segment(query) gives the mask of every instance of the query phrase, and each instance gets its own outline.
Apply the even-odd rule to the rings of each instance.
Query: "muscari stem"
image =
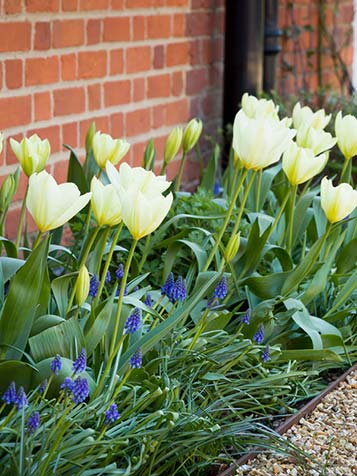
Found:
[[[244,210],[248,198],[249,192],[250,190],[254,181],[257,171],[252,171],[252,173],[244,192],[241,204],[240,205],[240,209],[235,224],[233,228],[232,235],[233,236],[237,233],[240,223]]]
[[[295,204],[296,200],[297,189],[297,185],[293,185],[291,190],[290,205],[290,217],[288,229],[287,242],[287,250],[289,254],[291,254],[292,248],[293,235],[294,217]]]

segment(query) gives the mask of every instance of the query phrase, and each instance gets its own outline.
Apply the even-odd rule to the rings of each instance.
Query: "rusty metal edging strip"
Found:
[[[281,435],[285,433],[293,426],[299,422],[301,418],[305,417],[305,416],[313,411],[319,403],[323,400],[325,396],[339,386],[347,377],[352,372],[357,370],[357,362],[348,370],[336,380],[330,383],[323,391],[310,401],[295,414],[290,417],[276,429],[276,432]],[[243,456],[227,469],[217,475],[220,476],[234,476],[237,468],[238,467],[244,464],[256,456],[257,454],[256,452],[252,452]]]

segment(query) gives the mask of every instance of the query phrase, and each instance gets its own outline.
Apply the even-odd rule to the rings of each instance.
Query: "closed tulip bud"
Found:
[[[96,127],[95,122],[92,122],[87,132],[85,142],[86,153],[89,154],[92,150],[92,145],[94,136],[96,132]]]
[[[188,123],[184,130],[183,137],[183,151],[186,153],[193,149],[199,139],[202,132],[203,125],[201,120],[194,118]]]
[[[293,185],[297,185],[305,182],[321,172],[327,163],[328,157],[328,153],[324,153],[316,157],[311,149],[308,149],[297,146],[293,141],[289,148],[284,152],[282,162],[283,169],[289,181]]]
[[[81,195],[77,186],[73,183],[65,183],[58,185],[54,178],[45,171],[33,174],[30,178],[26,206],[41,233],[60,227],[68,221],[87,205],[91,197],[91,192]]]
[[[2,152],[3,148],[3,133],[0,133],[0,153]]]
[[[18,142],[12,138],[10,138],[10,145],[15,155],[19,161],[24,172],[28,177],[35,173],[41,172],[44,169],[50,154],[50,145],[48,139],[42,140],[36,133],[29,138],[25,138]]]
[[[92,143],[93,151],[94,158],[100,168],[103,169],[105,168],[107,161],[115,165],[126,155],[131,145],[127,141],[120,139],[114,139],[109,135],[99,131],[94,134]]]
[[[293,120],[294,128],[298,129],[305,126],[313,128],[319,130],[323,130],[327,125],[331,119],[331,115],[326,115],[325,110],[321,109],[315,112],[312,111],[310,107],[306,106],[302,107],[299,102],[294,106],[293,113]]]
[[[322,130],[316,129],[307,124],[298,129],[296,139],[298,146],[306,148],[311,149],[315,155],[317,155],[332,148],[336,144],[337,140],[336,138],[333,138],[331,134]]]
[[[264,168],[278,161],[285,150],[289,147],[291,140],[295,135],[296,131],[288,128],[280,121],[273,120],[268,116],[259,117],[255,119],[249,118],[242,109],[236,115],[233,128],[233,148],[243,165],[246,169],[259,170]]]
[[[164,160],[165,164],[168,164],[177,154],[181,146],[183,133],[182,128],[177,126],[171,132],[167,138],[165,146],[164,155]]]
[[[143,167],[147,170],[153,170],[156,156],[156,151],[154,145],[153,139],[150,139],[145,149],[143,161]]]
[[[351,115],[347,115],[343,117],[341,112],[339,112],[336,117],[335,126],[335,132],[337,139],[338,146],[345,158],[345,159],[349,159],[356,155],[357,155],[357,118]]]
[[[16,191],[17,187],[16,181],[13,175],[8,175],[5,179],[1,187],[0,192],[0,212],[2,212],[6,210],[9,206],[14,195]]]
[[[76,283],[76,289],[75,293],[78,306],[80,306],[85,302],[87,298],[89,293],[90,281],[90,277],[87,269],[85,265],[83,265],[80,269],[78,277]]]
[[[357,191],[352,188],[349,184],[343,183],[335,187],[333,186],[332,181],[325,176],[321,182],[321,206],[324,211],[327,218],[330,223],[335,223],[344,219],[357,207]]]
[[[92,194],[91,201],[93,212],[98,225],[102,226],[106,225],[111,226],[115,226],[121,222],[121,204],[118,196],[112,184],[104,185],[95,177],[93,177],[91,183],[91,190]]]
[[[271,118],[275,120],[279,120],[278,111],[280,107],[276,106],[272,100],[263,99],[259,99],[254,96],[247,93],[244,93],[242,97],[241,104],[242,108],[244,112],[248,117],[253,119],[265,116],[269,116]]]
[[[224,255],[225,259],[227,263],[231,262],[235,257],[236,256],[239,249],[240,243],[240,233],[231,236],[226,248]]]

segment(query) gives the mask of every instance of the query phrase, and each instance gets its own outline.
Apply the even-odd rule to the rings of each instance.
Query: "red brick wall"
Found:
[[[92,120],[96,121],[97,129],[117,137],[125,137],[132,145],[128,161],[139,165],[147,139],[154,137],[159,159],[162,158],[164,140],[174,125],[183,124],[193,116],[200,116],[205,121],[205,132],[211,132],[221,125],[223,37],[224,21],[223,0],[1,0],[0,37],[0,130],[5,133],[6,143],[1,158],[2,164],[0,173],[2,177],[15,169],[17,162],[8,144],[8,137],[18,138],[37,132],[41,138],[49,138],[52,151],[49,168],[61,182],[65,179],[67,153],[63,147],[65,142],[78,149],[83,148],[85,133]],[[17,199],[22,197],[25,181],[23,177]]]
[[[327,33],[322,35],[321,48],[319,44],[319,0],[279,0],[279,22],[284,34],[282,40],[282,51],[278,58],[278,91],[284,95],[291,93],[296,94],[298,90],[303,88],[312,92],[316,91],[320,83],[323,87],[327,87],[339,92],[348,93],[348,78],[343,77],[343,64],[346,64],[350,77],[352,72],[353,50],[352,22],[353,18],[353,0],[326,0],[322,1],[324,10],[323,23]],[[334,64],[333,53],[340,58]],[[320,64],[320,68],[318,51],[321,51]]]

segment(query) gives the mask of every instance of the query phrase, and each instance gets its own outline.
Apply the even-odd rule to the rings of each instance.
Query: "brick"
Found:
[[[31,13],[44,12],[58,12],[59,10],[59,0],[25,0],[25,5],[26,11]]]
[[[57,116],[68,115],[83,112],[85,108],[85,103],[84,90],[80,87],[72,88],[56,90],[54,92],[54,115]]]
[[[109,42],[126,41],[130,40],[130,17],[115,17],[113,18],[104,18],[104,27],[103,38],[105,42]]]
[[[51,153],[56,153],[60,151],[62,147],[61,141],[60,138],[60,126],[54,126],[46,127],[42,128],[38,128],[28,131],[27,136],[37,133],[41,139],[48,139],[50,143],[51,147]]]
[[[196,69],[187,72],[186,85],[186,94],[190,95],[201,92],[208,84],[207,77],[207,73],[206,69]]]
[[[114,137],[123,137],[124,135],[124,117],[123,113],[115,113],[110,116],[110,127],[109,131],[113,138]]]
[[[70,20],[58,20],[54,22],[53,27],[53,47],[58,48],[63,48],[73,46],[78,46],[84,44],[84,21],[79,19],[78,20],[72,19]]]
[[[64,124],[62,126],[62,133],[63,143],[72,147],[78,147],[78,123],[76,122],[70,122],[72,123]],[[64,163],[61,162],[62,166],[65,166],[65,169],[67,169]]]
[[[133,102],[137,102],[141,101],[146,98],[145,78],[137,78],[133,80]]]
[[[50,22],[37,22],[35,25],[35,29],[34,46],[35,50],[47,50],[50,48],[51,44],[51,26]]]
[[[19,96],[3,98],[0,98],[0,111],[6,111],[6,114],[0,114],[0,130],[2,130],[10,127],[28,124],[31,120],[31,98],[30,94],[25,96]]]
[[[52,164],[52,174],[55,176],[58,183],[62,183],[67,182],[67,173],[68,165],[67,160],[61,160]],[[65,236],[62,236],[62,242],[66,240]],[[69,144],[69,142],[64,141],[64,144]],[[66,227],[64,230],[64,234],[66,234]],[[73,242],[73,236],[72,238],[72,244]],[[72,143],[70,145],[74,146],[72,144]]]
[[[197,39],[198,40],[194,40],[189,43],[189,61],[191,65],[196,65],[200,63],[200,49],[199,40]]]
[[[166,0],[166,4],[167,6],[178,7],[189,7],[190,5],[190,0]]]
[[[171,79],[171,95],[175,96],[179,96],[183,94],[184,82],[183,77],[183,73],[180,71],[173,73]]]
[[[126,49],[126,64],[127,72],[130,73],[148,70],[151,68],[151,48],[148,46],[144,46],[140,47],[134,47]]]
[[[173,18],[173,36],[177,37],[181,37],[185,36],[186,26],[186,18],[185,14],[175,14]]]
[[[164,67],[165,61],[165,50],[163,45],[156,45],[153,50],[154,52],[153,65],[155,69],[160,69]]]
[[[74,80],[77,78],[77,60],[75,52],[70,54],[64,55],[61,56],[61,79],[65,81],[69,81]]]
[[[137,41],[138,40],[144,40],[146,37],[146,17],[144,16],[133,16],[133,39]]]
[[[8,15],[11,14],[17,14],[22,12],[22,0],[4,0],[4,13]]]
[[[96,117],[95,117],[80,122],[79,126],[80,134],[80,145],[84,144],[87,132],[92,122],[94,122],[96,126],[96,130],[98,131],[107,132],[109,131],[109,119],[107,115],[104,116]]]
[[[99,43],[101,40],[101,20],[88,20],[87,27],[87,44],[89,45]]]
[[[160,38],[165,38],[170,37],[171,33],[171,15],[156,15],[154,16],[149,16],[147,19],[147,29],[148,37],[153,39]]]
[[[183,64],[187,64],[189,60],[189,45],[186,41],[181,43],[176,43],[167,45],[167,55],[166,62],[167,66],[173,66]]]
[[[87,88],[88,106],[89,110],[98,110],[102,107],[101,100],[101,89],[102,85],[100,83],[96,84],[88,85]]]
[[[125,121],[126,123],[126,133],[127,137],[131,137],[137,135],[143,134],[150,130],[150,118],[151,114],[150,108],[145,109],[137,110],[126,113]]]
[[[46,58],[32,58],[26,60],[25,73],[25,80],[26,86],[32,85],[45,84],[56,83],[59,79],[59,60],[57,56],[54,56]]]
[[[51,96],[49,92],[41,92],[39,93],[35,93],[34,96],[35,119],[37,121],[46,120],[51,118],[52,117],[51,106]]]
[[[147,78],[148,90],[148,98],[162,97],[166,97],[170,96],[170,74],[162,74],[155,76],[151,76]]]
[[[201,64],[208,64],[212,63],[213,59],[213,52],[212,43],[213,43],[211,39],[202,39],[200,42],[200,56]]]
[[[7,142],[4,142],[4,150],[3,155],[4,153],[4,159],[6,156],[6,164],[8,165],[19,164],[18,160],[13,152],[9,141],[5,141]],[[11,137],[17,141],[19,142],[23,139],[23,134],[17,134],[13,135],[12,133]],[[20,176],[21,177],[22,173]]]
[[[104,104],[106,108],[111,106],[129,103],[131,100],[131,86],[129,80],[124,80],[122,81],[112,81],[104,83]]]
[[[154,129],[163,127],[166,123],[166,105],[160,104],[153,108],[152,121],[152,125],[151,125]]]
[[[189,113],[188,100],[186,98],[167,104],[167,114],[166,119],[167,125],[176,125],[187,121],[189,117]]]
[[[28,22],[7,22],[9,23],[2,22],[0,25],[0,36],[1,40],[0,45],[0,52],[4,52],[25,51],[29,50],[31,46],[31,24]]]
[[[143,157],[146,145],[146,143],[142,142],[138,143],[136,143],[132,145],[130,152],[131,152],[130,157],[130,162],[132,166],[142,166]]]
[[[112,0],[111,5],[111,9],[114,10],[123,10],[124,8],[124,0]]]
[[[110,0],[80,0],[80,11],[91,10],[106,10],[109,8],[110,4]]]
[[[126,0],[126,8],[148,8],[152,6],[152,0]]]
[[[214,8],[215,5],[214,4],[213,0],[192,0],[192,5],[191,3],[192,9],[201,9]]]
[[[80,0],[62,0],[62,10],[66,12],[67,11],[77,11],[78,9],[78,1]]]
[[[6,221],[6,236],[10,239],[16,238],[17,229],[19,221],[20,215],[20,207],[15,209],[9,210]],[[37,230],[37,228],[32,218],[28,212],[27,212],[26,216],[27,230],[28,233],[31,233]]]
[[[106,75],[107,65],[107,51],[88,51],[86,52],[80,52],[78,56],[78,75],[80,79],[93,78],[98,77],[102,77]]]
[[[210,36],[212,29],[212,13],[204,11],[203,12],[191,13],[186,17],[186,33],[188,36],[192,36],[196,37],[205,35]]]
[[[20,59],[16,59],[12,60],[5,60],[5,81],[7,89],[16,89],[21,87],[23,83],[23,61]]]
[[[111,50],[110,53],[110,74],[113,75],[119,74],[123,73],[124,69],[124,64],[123,51],[122,49],[118,49],[116,50]]]
[[[17,190],[13,198],[13,202],[20,200],[22,200],[24,197],[28,182],[28,180],[27,176],[23,173],[21,173],[19,178],[19,182]],[[16,141],[21,141],[22,137],[13,137]],[[15,163],[19,163],[14,155],[15,159]],[[9,149],[11,149],[10,143],[9,145]]]

